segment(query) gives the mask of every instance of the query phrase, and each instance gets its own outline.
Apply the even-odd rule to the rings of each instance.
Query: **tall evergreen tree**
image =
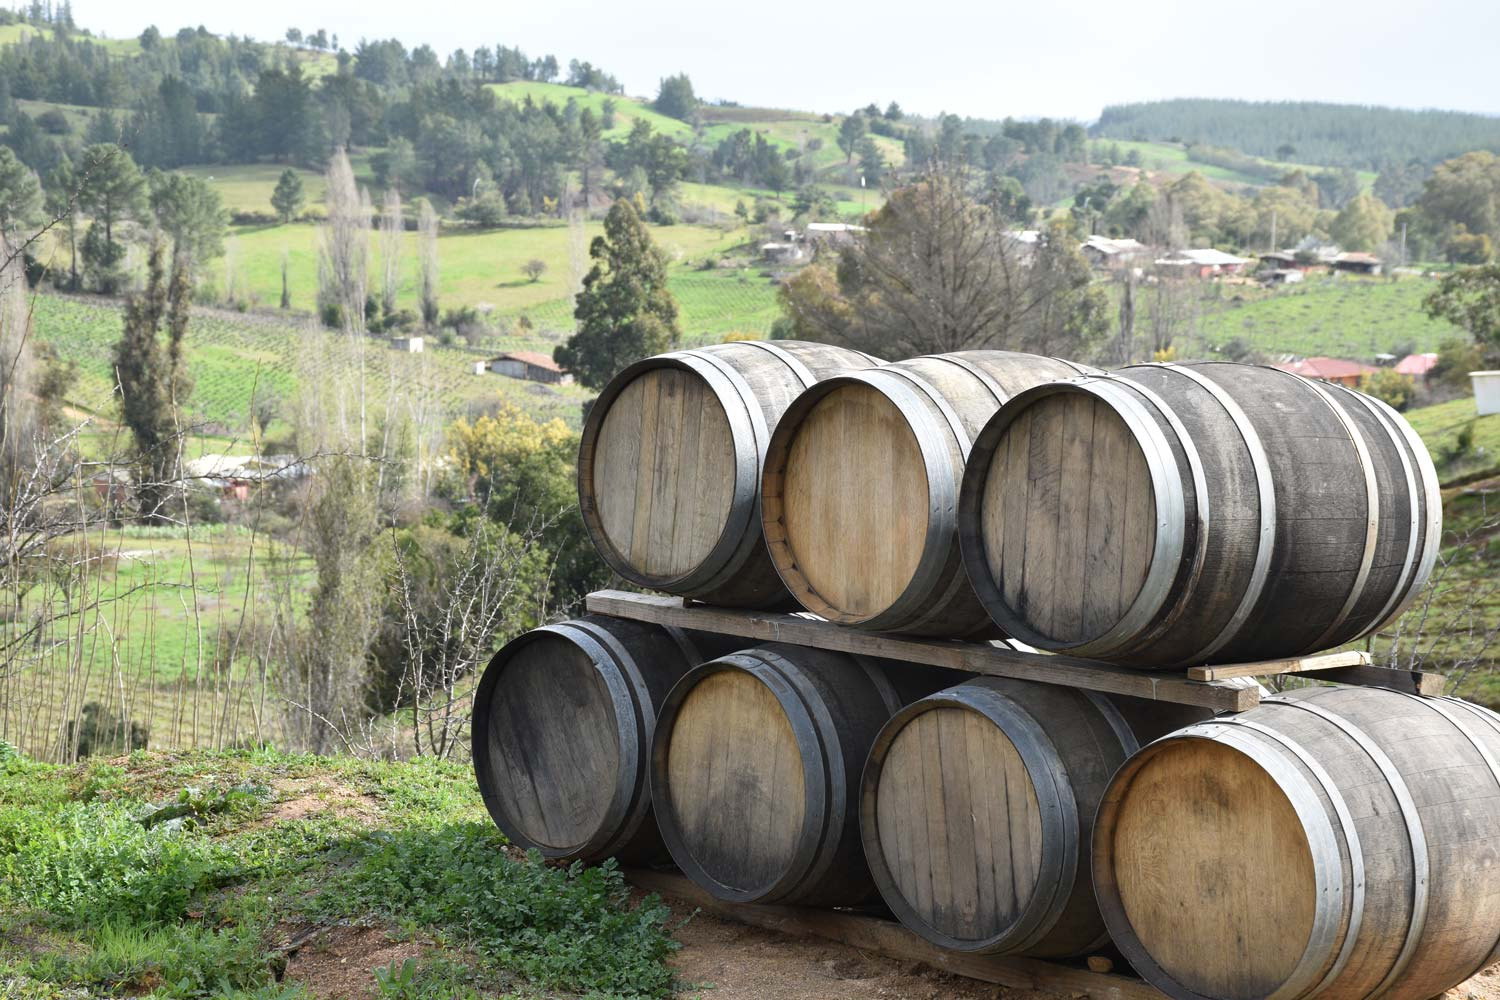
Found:
[[[191,268],[223,255],[227,215],[218,193],[202,178],[191,175],[153,171],[150,180],[150,203],[159,228],[172,239],[175,257]]]
[[[162,244],[153,244],[148,259],[146,287],[142,293],[131,298],[125,309],[123,336],[115,348],[114,364],[119,386],[122,415],[131,432],[137,464],[135,491],[141,517],[146,522],[167,522],[173,517],[169,505],[176,476],[178,414],[190,391],[183,356],[183,344],[189,318],[190,279],[180,260],[173,260],[170,276],[164,273]],[[167,340],[161,339],[164,323]]]
[[[287,168],[280,176],[271,196],[271,204],[281,222],[290,223],[300,211],[305,199],[303,182],[295,170]]]
[[[667,350],[680,338],[677,305],[667,286],[667,257],[655,244],[634,205],[622,198],[612,206],[604,222],[605,233],[593,239],[589,255],[595,260],[576,299],[577,332],[554,351],[555,360],[587,387],[601,388],[631,361]]]

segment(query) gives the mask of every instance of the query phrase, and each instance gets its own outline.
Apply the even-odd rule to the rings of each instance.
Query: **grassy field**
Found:
[[[633,901],[615,866],[561,868],[509,847],[486,814],[468,765],[423,759],[398,764],[265,753],[144,754],[64,768],[39,764],[0,745],[0,991],[15,998],[122,996],[296,1000],[316,995],[438,999],[485,996],[666,998],[679,987],[667,960],[677,948],[667,924],[670,913],[654,895]]]
[[[580,109],[589,109],[602,117],[605,100],[614,100],[616,120],[613,128],[604,133],[607,138],[620,138],[629,132],[636,120],[646,120],[656,132],[686,141],[692,140],[693,128],[684,122],[658,113],[650,108],[647,102],[622,95],[607,95],[600,92],[560,84],[518,80],[500,84],[489,84],[489,88],[500,98],[515,104],[521,104],[528,98],[537,103],[549,101],[560,106],[564,105],[570,100],[576,100]]]
[[[237,435],[243,444],[255,399],[288,400],[296,390],[301,374],[327,350],[342,350],[345,339],[310,322],[210,310],[196,310],[187,335],[187,367],[195,384],[186,412],[202,431],[220,438]],[[369,340],[364,351],[366,377],[374,399],[384,399],[385,388],[394,382],[408,389],[422,388],[438,396],[451,416],[475,404],[511,402],[542,418],[558,416],[576,425],[584,391],[576,387],[557,387],[471,372],[475,353],[433,345],[424,354],[412,355],[390,351],[381,341]],[[109,358],[122,328],[119,308],[114,303],[43,295],[33,300],[36,340],[77,365],[78,381],[68,401],[109,423],[113,381]],[[535,338],[500,340],[495,346],[514,349],[539,346]]]
[[[453,229],[444,232],[439,241],[439,300],[442,307],[471,306],[503,316],[517,316],[549,302],[571,298],[591,264],[587,249],[593,237],[602,233],[602,222],[589,222],[575,228],[560,224],[486,230]],[[282,258],[286,256],[293,309],[313,309],[316,296],[320,228],[315,222],[233,228],[226,244],[226,256],[210,271],[210,279],[257,304],[275,306],[280,300]],[[655,242],[666,254],[674,272],[739,246],[748,238],[746,231],[682,224],[652,229]],[[408,232],[403,237],[400,306],[417,308],[417,236]],[[546,264],[545,273],[535,282],[522,273],[522,266],[534,258]],[[371,235],[371,267],[378,267],[378,236]]]
[[[821,148],[813,152],[813,162],[820,170],[838,166],[846,160],[836,141],[841,116],[823,116],[815,113],[775,109],[703,106],[699,109],[700,128],[652,110],[649,100],[601,93],[557,84],[526,81],[488,85],[501,98],[518,104],[528,98],[563,105],[571,100],[602,115],[605,100],[614,100],[616,123],[605,135],[608,139],[627,135],[636,120],[647,121],[655,131],[691,145],[714,146],[740,129],[749,128],[782,149],[805,150],[811,139],[821,140]],[[904,163],[904,148],[899,141],[876,135],[874,139],[891,165]]]
[[[282,173],[287,169],[286,164],[267,164],[229,165],[225,164],[182,168],[182,172],[201,177],[219,194],[225,208],[232,213],[245,212],[273,213],[270,197]],[[325,178],[323,173],[299,168],[290,168],[302,179],[307,207],[321,209],[325,192]]]
[[[84,581],[38,580],[23,597],[19,611],[0,623],[0,636],[30,628],[33,612],[57,615],[48,629],[0,680],[0,738],[37,755],[52,756],[82,706],[92,701],[147,728],[152,744],[179,747],[222,747],[248,741],[275,740],[280,732],[266,706],[271,693],[252,663],[252,623],[269,624],[264,612],[279,591],[305,592],[311,584],[311,560],[296,549],[239,526],[217,525],[191,529],[131,527],[104,530],[60,541],[87,568]],[[63,582],[85,591],[62,595]]]
[[[1272,359],[1285,355],[1342,357],[1370,362],[1376,354],[1432,351],[1459,332],[1445,321],[1431,319],[1422,312],[1421,301],[1433,286],[1426,279],[1408,278],[1397,281],[1343,277],[1311,279],[1303,284],[1272,290],[1249,285],[1212,284],[1206,287],[1207,295],[1197,325],[1199,343],[1193,347],[1217,347],[1236,339]]]
[[[1493,470],[1500,472],[1500,415],[1477,416],[1473,395],[1465,396],[1442,404],[1411,410],[1405,416],[1422,437],[1439,466],[1440,475],[1446,482]],[[1465,448],[1462,437],[1472,438]]]
[[[1194,171],[1207,178],[1221,183],[1256,187],[1268,185],[1269,181],[1256,175],[1190,159],[1186,146],[1176,143],[1129,140],[1101,139],[1091,143],[1094,157],[1099,155],[1099,146],[1117,146],[1122,154],[1134,151],[1139,155],[1142,167],[1149,171],[1171,175],[1184,175]],[[1266,166],[1282,172],[1301,170],[1309,174],[1322,171],[1326,168],[1301,163],[1260,160]],[[1369,190],[1377,176],[1374,171],[1356,171],[1362,190]]]

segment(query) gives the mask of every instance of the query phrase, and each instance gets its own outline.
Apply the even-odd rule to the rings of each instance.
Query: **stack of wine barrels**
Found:
[[[1442,536],[1441,499],[1431,458],[1405,420],[1378,399],[1269,368],[1229,364],[1131,366],[1111,373],[1058,359],[990,350],[885,363],[845,348],[781,341],[722,345],[641,360],[615,378],[587,412],[577,471],[582,518],[603,560],[627,582],[698,602],[742,609],[799,609],[864,632],[995,642],[1060,654],[1053,684],[984,677],[786,643],[761,643],[593,615],[523,634],[496,654],[476,690],[473,761],[485,804],[510,841],[557,860],[671,862],[712,895],[732,903],[885,907],[916,934],[955,952],[1066,959],[1109,950],[1172,998],[1207,1000],[1373,996],[1425,1000],[1500,959],[1500,717],[1474,705],[1376,688],[1306,687],[1238,715],[1088,692],[1070,684],[1071,657],[1148,670],[1308,655],[1367,636],[1402,614],[1429,580]]]

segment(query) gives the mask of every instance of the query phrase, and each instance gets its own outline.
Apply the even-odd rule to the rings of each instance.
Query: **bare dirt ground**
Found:
[[[683,945],[673,962],[685,987],[682,996],[710,1000],[863,1000],[870,998],[913,998],[917,1000],[972,1000],[1003,997],[1007,1000],[1058,1000],[1050,994],[1011,990],[939,972],[920,964],[898,961],[821,939],[792,937],[694,912],[693,905],[667,897],[676,922],[686,920],[673,934]]]
[[[822,939],[793,937],[697,913],[691,903],[667,897],[674,919],[674,936],[684,945],[673,961],[684,987],[681,997],[708,1000],[871,1000],[875,998],[922,1000],[1061,1000],[1056,994],[1005,988],[943,973],[918,963],[899,961]],[[419,941],[393,941],[385,929],[370,927],[338,927],[322,930],[291,956],[286,971],[287,980],[300,983],[314,1000],[363,1000],[373,995],[373,970],[421,956],[425,946]],[[1498,964],[1442,995],[1442,1000],[1500,1000],[1500,968]]]
[[[1059,1000],[1050,994],[1005,989],[945,974],[908,962],[900,962],[820,939],[797,938],[693,913],[692,905],[669,900],[677,924],[674,935],[684,945],[673,962],[684,985],[681,997],[720,1000],[866,1000],[873,998],[912,998],[916,1000],[974,1000],[1003,997],[1007,1000]],[[300,984],[312,1000],[365,1000],[373,995],[373,969],[398,967],[408,958],[421,958],[426,947],[419,941],[394,941],[383,927],[331,927],[316,932],[291,953],[285,971],[286,981]]]

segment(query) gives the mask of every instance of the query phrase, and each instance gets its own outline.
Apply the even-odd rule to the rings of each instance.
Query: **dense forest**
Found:
[[[1165,141],[1233,148],[1260,158],[1380,171],[1390,164],[1416,160],[1429,165],[1471,150],[1500,151],[1500,117],[1441,110],[1414,110],[1314,102],[1277,102],[1185,98],[1105,107],[1093,131],[1096,136],[1128,140]]]

